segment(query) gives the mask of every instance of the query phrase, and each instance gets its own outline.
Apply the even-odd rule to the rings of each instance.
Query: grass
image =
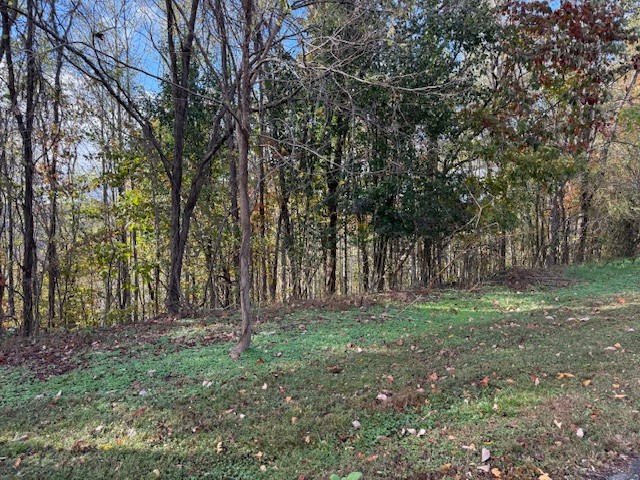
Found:
[[[0,365],[0,477],[80,479],[93,478],[329,479],[330,475],[362,471],[365,479],[490,478],[495,475],[479,469],[483,464],[498,469],[503,478],[582,478],[640,448],[640,339],[640,265],[629,262],[573,268],[566,272],[578,281],[569,288],[517,293],[494,287],[477,292],[443,291],[423,302],[389,304],[343,311],[299,310],[260,323],[252,348],[236,363],[227,356],[232,343],[207,341],[234,328],[218,319],[182,320],[151,334],[140,334],[139,326],[89,334],[63,358],[78,367],[48,375],[47,365]],[[490,450],[489,462],[481,462],[482,448]]]

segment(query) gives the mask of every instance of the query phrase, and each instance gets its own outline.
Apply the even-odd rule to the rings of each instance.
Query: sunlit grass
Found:
[[[582,478],[586,471],[640,445],[637,429],[640,400],[640,341],[633,331],[640,331],[640,266],[628,262],[568,269],[577,282],[565,289],[541,289],[517,293],[493,287],[477,292],[441,292],[409,304],[392,303],[341,312],[303,310],[259,323],[252,348],[236,363],[227,356],[231,343],[223,342],[206,346],[197,342],[208,335],[232,331],[233,325],[215,321],[185,320],[152,343],[140,343],[123,335],[116,350],[110,342],[89,348],[79,368],[41,382],[28,368],[2,367],[0,385],[0,476],[32,478],[299,478],[328,478],[331,473],[365,472],[365,478],[398,478],[476,476],[482,447],[492,450],[491,464],[510,478],[534,478],[538,469],[567,478]],[[582,439],[575,435],[577,427],[587,432]],[[387,402],[375,399],[381,392],[389,396]]]

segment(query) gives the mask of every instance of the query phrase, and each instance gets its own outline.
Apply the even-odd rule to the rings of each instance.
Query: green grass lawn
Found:
[[[0,367],[0,477],[80,479],[118,478],[319,479],[361,471],[364,479],[475,478],[583,478],[619,461],[621,455],[640,451],[640,265],[628,262],[568,269],[566,275],[577,279],[572,287],[518,293],[491,286],[478,292],[441,291],[416,302],[380,304],[369,308],[342,311],[302,310],[265,319],[259,324],[252,348],[237,363],[228,358],[233,319],[210,318],[125,327],[74,334],[66,351],[62,337],[43,337],[36,345],[24,344],[26,361],[20,366],[6,360]],[[6,339],[2,352],[20,352],[18,339]]]

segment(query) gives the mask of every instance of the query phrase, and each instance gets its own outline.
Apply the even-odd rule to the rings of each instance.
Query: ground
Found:
[[[558,479],[615,478],[616,471],[633,467],[634,452],[640,452],[640,283],[640,265],[628,261],[568,269],[563,272],[567,282],[527,282],[525,292],[493,285],[470,291],[449,290],[384,296],[361,303],[361,298],[318,306],[300,305],[261,312],[253,347],[234,363],[228,356],[238,318],[231,314],[202,319],[158,319],[137,325],[41,337],[29,343],[12,337],[4,340],[0,350],[0,478],[97,478],[328,479],[330,475],[362,471],[364,479],[430,479],[449,478]]]

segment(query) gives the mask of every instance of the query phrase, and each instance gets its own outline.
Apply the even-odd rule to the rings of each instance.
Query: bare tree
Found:
[[[36,265],[36,249],[33,206],[34,200],[34,178],[35,168],[33,146],[35,111],[37,99],[37,77],[36,40],[35,7],[34,0],[28,0],[26,5],[25,26],[26,30],[23,47],[26,59],[26,76],[24,92],[24,108],[21,104],[20,92],[17,85],[17,70],[14,58],[12,39],[16,16],[9,8],[9,3],[5,1],[0,2],[0,13],[2,17],[2,40],[7,72],[7,84],[12,113],[18,126],[22,142],[22,160],[24,176],[24,195],[22,209],[23,214],[24,240],[22,275],[23,314],[22,333],[26,336],[30,336],[34,330],[34,285]]]

